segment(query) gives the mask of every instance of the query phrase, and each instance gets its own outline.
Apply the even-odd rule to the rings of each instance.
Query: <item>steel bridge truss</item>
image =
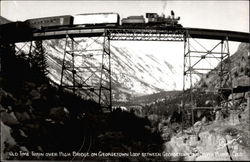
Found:
[[[100,66],[95,67],[97,71],[90,71],[91,76],[86,78],[82,76],[78,73],[87,74],[83,69],[92,69],[94,68],[93,64],[89,64],[85,67],[76,65],[80,57],[88,63],[89,58],[85,57],[89,54],[87,54],[90,50],[86,48],[85,49],[77,48],[79,45],[75,39],[67,35],[65,39],[65,45],[62,65],[60,86],[63,88],[70,89],[73,93],[77,93],[79,95],[83,95],[83,91],[88,94],[88,99],[93,99],[98,101],[104,111],[111,110],[112,106],[112,82],[111,63],[111,59],[110,40],[120,40],[153,41],[183,41],[184,31],[180,30],[178,31],[172,30],[156,30],[134,29],[107,29],[101,37],[97,37],[97,39],[102,39],[102,49],[91,49],[94,50],[99,51],[99,53],[94,55],[101,54],[101,58],[98,59],[99,63],[97,64]],[[94,75],[96,80],[100,84],[87,83]]]
[[[227,94],[232,94],[233,92],[232,80],[231,71],[231,64],[228,39],[222,40],[217,43],[209,49],[205,48],[205,45],[202,45],[201,40],[197,40],[190,37],[187,32],[184,42],[184,66],[183,89],[184,92],[188,92],[190,97],[189,100],[191,104],[187,106],[190,111],[191,108],[190,118],[191,116],[192,126],[194,123],[194,110],[203,110],[208,109],[212,110],[219,109],[225,109],[232,108],[234,104],[234,98],[229,103]],[[197,92],[199,92],[207,95],[206,101],[210,104],[202,104],[198,102],[202,99],[197,96]],[[201,80],[200,85],[196,85],[198,80]],[[210,75],[215,76],[208,80]],[[211,84],[212,86],[207,87]]]
[[[118,40],[137,41],[182,41],[185,39],[183,38],[185,31],[183,30],[163,30],[149,29],[108,29],[108,34],[110,35],[110,39],[113,40]]]
[[[99,103],[104,111],[107,110],[111,110],[112,105],[111,69],[110,43],[110,39],[106,32],[101,36],[88,38],[86,39],[76,38],[66,35],[65,39],[62,39],[61,43],[64,44],[64,48],[61,54],[62,58],[62,61],[60,65],[57,63],[46,54],[47,56],[46,58],[48,62],[57,68],[61,70],[59,88],[73,93],[87,99],[93,100]],[[43,42],[44,41],[40,40],[35,43],[33,41],[15,44],[13,46],[15,49],[15,55],[23,55],[23,50],[24,51],[28,51],[28,55],[23,56],[29,61],[35,56],[32,56],[43,48]]]
[[[61,88],[65,89],[65,88],[78,95],[84,97],[82,98],[93,100],[100,103],[101,107],[104,108],[111,109],[112,103],[111,96],[111,76],[110,53],[110,42],[107,36],[103,35],[102,37],[88,38],[86,39],[92,39],[91,42],[81,39],[75,39],[67,35],[65,39],[65,45],[64,49],[63,56],[60,85]],[[98,46],[98,48],[95,47]]]
[[[116,29],[105,29],[103,35],[90,38],[94,41],[91,43],[79,40],[83,37],[74,38],[74,36],[66,35],[62,60],[60,82],[60,87],[71,91],[74,93],[89,99],[98,101],[102,108],[112,109],[112,84],[110,40],[133,41],[184,41],[184,66],[183,89],[184,92],[190,89],[189,93],[191,106],[187,106],[191,108],[192,124],[194,121],[194,109],[211,109],[225,107],[231,107],[234,105],[234,101],[228,102],[225,93],[232,93],[233,89],[232,87],[231,64],[228,39],[226,38],[220,41],[208,50],[205,46],[197,40],[192,38],[186,30],[146,29]],[[212,105],[199,107],[198,100],[194,94],[198,89],[208,93],[219,94],[217,98],[211,98]],[[208,84],[219,83],[217,87],[208,87],[204,85],[197,86],[195,82],[201,79],[206,83],[211,82]],[[218,76],[219,80],[206,80],[211,74]],[[29,51],[30,55],[34,46],[31,41]],[[95,44],[99,44],[99,48],[96,48]],[[217,62],[218,64],[215,68],[213,65]],[[16,51],[20,52],[23,46]],[[83,60],[80,63],[79,60]],[[185,101],[183,105],[185,106]]]

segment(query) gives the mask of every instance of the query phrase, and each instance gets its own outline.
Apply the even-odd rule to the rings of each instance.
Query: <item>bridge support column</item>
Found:
[[[65,43],[63,54],[61,76],[60,81],[60,85],[61,89],[68,90],[86,99],[94,100],[99,103],[102,108],[111,109],[112,105],[111,80],[111,67],[110,44],[110,38],[106,31],[106,33],[100,37],[90,38],[78,38],[74,39],[67,35],[65,39]]]
[[[88,50],[85,48],[83,48],[84,41],[82,40],[77,40],[67,35],[65,39],[65,43],[63,54],[62,66],[61,71],[60,88],[63,88],[72,92],[87,99],[92,99],[94,100],[93,94],[91,94],[91,92],[96,93],[93,87],[89,84],[87,82],[93,74],[94,72],[90,70],[88,69],[90,69],[94,68],[86,64],[86,61],[87,63],[89,57],[86,55],[93,56],[88,54],[87,55]],[[85,76],[89,75],[90,72],[91,74],[90,76],[86,78]],[[90,71],[85,70],[87,69]]]
[[[217,109],[226,109],[234,107],[234,101],[233,97],[230,102],[228,98],[233,91],[231,71],[231,63],[230,56],[228,39],[226,38],[216,43],[215,41],[211,42],[207,42],[203,40],[198,40],[191,38],[188,32],[185,36],[184,45],[184,68],[183,87],[184,95],[190,95],[185,103],[191,103],[188,105],[184,105],[184,109],[189,109],[191,112],[191,124],[193,125],[195,121],[195,111],[200,110],[200,111],[209,110],[213,113]],[[211,47],[211,43],[216,44]]]
[[[111,67],[111,62],[110,43],[110,36],[108,32],[106,31],[104,36],[103,39],[103,47],[102,62],[101,71],[100,82],[99,99],[99,103],[103,109],[103,111],[107,111],[105,110],[111,111],[112,107],[112,86]]]

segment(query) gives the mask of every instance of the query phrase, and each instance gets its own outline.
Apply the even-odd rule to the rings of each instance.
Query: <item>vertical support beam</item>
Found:
[[[232,98],[231,99],[231,104],[233,116],[233,123],[234,125],[236,121],[237,124],[237,119],[235,118],[236,116],[237,110],[234,98],[233,86],[232,71],[232,65],[230,53],[229,44],[228,37],[226,37],[226,43],[225,45],[226,49],[224,50],[227,50],[228,67],[228,71],[229,85],[228,84]]]
[[[62,67],[61,76],[60,87],[62,88],[64,87],[70,89],[75,95],[76,93],[76,73],[77,73],[75,69],[75,45],[74,38],[72,38],[67,35],[66,35],[64,51],[63,56]],[[72,82],[72,85],[67,83],[64,86],[64,75],[66,71],[71,77],[67,77],[72,79],[69,80]],[[66,59],[67,56],[71,57],[70,65],[65,65]]]
[[[28,55],[28,58],[29,66],[31,66],[32,54],[33,41],[30,41],[30,47]]]
[[[41,45],[40,43],[40,49],[39,50],[41,55],[44,61],[45,59],[45,51],[43,47],[43,40],[40,41]],[[45,74],[45,67],[43,67],[42,70],[43,74]],[[44,64],[43,63],[43,65],[44,65]]]
[[[182,99],[182,103],[181,107],[182,105],[181,114],[182,115],[181,118],[182,122],[181,123],[181,131],[183,134],[184,120],[184,116],[185,102],[184,97],[185,99],[185,85],[186,73],[186,69],[185,71],[186,67],[186,59],[185,61],[186,57],[186,51],[187,37],[185,33],[184,36],[184,53],[183,66],[184,64],[183,69],[183,88]]]
[[[191,57],[190,42],[190,35],[188,38],[188,61],[189,62],[188,67],[190,74],[190,90],[191,106],[191,111],[192,125],[194,125],[194,105],[193,90],[193,80],[192,76],[193,78],[192,74],[193,70]]]
[[[190,36],[187,32],[185,38],[184,44],[185,42],[184,49],[184,82],[183,80],[184,87],[183,89],[185,90],[187,88],[189,89],[189,93],[190,99],[189,104],[190,102],[191,116],[191,123],[193,126],[194,122],[194,109],[193,86],[193,74],[192,76],[193,71],[191,54],[191,50],[190,45],[191,47],[190,40]],[[187,86],[185,82],[187,79],[189,82],[189,87],[186,87]]]
[[[223,49],[224,45],[223,47],[224,43],[224,41],[222,40],[220,44],[221,44],[221,49],[220,64],[220,72],[219,70],[220,83],[219,87],[222,88],[223,86],[223,76],[222,78],[223,74],[223,62],[222,62],[224,57],[223,52],[224,50]]]
[[[229,79],[229,84],[232,96],[232,104],[234,108],[236,108],[235,105],[234,97],[233,92],[234,94],[233,90],[233,86],[232,71],[232,63],[230,53],[229,44],[228,37],[226,37],[226,43],[227,49],[228,61],[229,67],[228,71]]]
[[[221,46],[220,62],[220,68],[219,66],[220,70],[218,71],[219,81],[220,79],[219,88],[218,86],[219,90],[218,92],[221,99],[220,101],[225,101],[227,102],[226,107],[227,112],[228,110],[228,101],[224,96],[223,91],[224,93],[226,89],[224,88],[226,88],[225,85],[223,85],[224,78],[223,78],[226,73],[227,76],[228,72],[224,72],[226,71],[226,68],[225,63],[223,63],[224,58],[228,59],[228,55],[226,54],[224,54],[224,44],[225,46],[224,40],[221,40],[220,44]]]
[[[72,79],[73,91],[74,95],[76,91],[76,86],[75,88],[76,84],[75,75],[76,75],[75,64],[75,60],[74,55],[75,57],[74,52],[74,40],[75,39],[71,38],[71,47],[70,52],[72,59],[72,70],[71,68],[72,72],[71,70],[72,74]]]
[[[192,58],[191,53],[192,53],[191,49],[190,38],[191,38],[188,32],[186,32],[184,38],[184,70],[183,87],[183,95],[185,95],[185,90],[187,90],[188,95],[189,93],[190,100],[188,101],[190,104],[188,107],[188,114],[190,118],[191,116],[191,124],[194,125],[194,109],[195,105],[194,104],[193,89],[193,69]],[[183,110],[185,107],[185,102],[183,102]],[[186,85],[186,80],[189,83],[187,84]],[[182,118],[183,122],[185,121]],[[190,111],[191,109],[191,113],[190,115]]]
[[[111,65],[110,46],[110,35],[106,30],[103,37],[103,52],[102,56],[101,73],[100,80],[99,99],[99,103],[103,109],[107,108],[110,112],[112,108],[112,92],[111,69]]]
[[[235,103],[234,104],[233,87],[233,83],[231,71],[232,71],[231,63],[232,65],[230,54],[228,38],[226,36],[226,39],[221,41],[221,50],[220,67],[219,75],[220,81],[219,90],[219,94],[222,100],[223,101],[227,103],[222,107],[225,107],[227,111],[228,111],[230,107],[234,107]],[[229,91],[232,97],[231,101],[229,103],[229,99],[224,97],[223,91],[224,93]],[[231,102],[231,106],[230,104]]]
[[[111,64],[111,60],[110,45],[110,36],[108,33],[108,46],[109,60],[109,85],[110,89],[109,96],[110,103],[109,108],[111,112],[112,109],[112,75]]]
[[[60,87],[61,91],[63,87],[63,81],[65,66],[65,62],[67,51],[68,37],[68,35],[66,35],[65,42],[64,52],[63,55],[62,67],[61,74]]]
[[[103,66],[104,62],[104,58],[105,44],[105,36],[104,34],[103,41],[103,48],[102,59],[101,68],[100,79],[99,92],[98,96],[99,94],[98,99],[98,103],[101,105],[103,101],[102,100],[102,87],[103,73],[104,73],[103,68],[104,64]]]

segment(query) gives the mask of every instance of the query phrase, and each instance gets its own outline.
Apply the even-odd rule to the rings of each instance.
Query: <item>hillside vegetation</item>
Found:
[[[43,61],[44,57],[38,56],[33,52],[34,57],[30,60],[23,54],[16,56],[14,49],[10,46],[1,47],[1,74],[0,81],[1,85],[0,94],[1,120],[1,160],[90,160],[97,159],[102,160],[113,159],[129,161],[135,161],[139,160],[146,161],[157,161],[162,160],[156,157],[112,157],[108,156],[96,157],[72,156],[72,152],[79,153],[88,153],[108,152],[106,153],[119,152],[125,153],[134,152],[162,152],[162,142],[159,132],[155,131],[154,127],[147,118],[138,117],[132,112],[124,112],[117,110],[108,114],[102,114],[99,105],[93,101],[83,99],[73,94],[61,89],[54,84],[51,84],[49,79],[46,76],[45,64]],[[53,153],[53,156],[46,156],[46,154]],[[21,150],[25,155],[20,155]],[[37,59],[41,61],[34,61]]]

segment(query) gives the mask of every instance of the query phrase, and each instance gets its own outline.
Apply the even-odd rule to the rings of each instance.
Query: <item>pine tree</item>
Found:
[[[46,59],[46,50],[43,46],[43,42],[41,41],[35,41],[35,48],[31,55],[29,56],[31,57],[30,60],[31,68],[33,72],[32,76],[33,76],[32,78],[39,82],[42,81],[47,80],[46,77],[49,71],[48,72],[48,67]]]
[[[40,79],[45,78],[45,77],[48,73],[49,72],[47,68],[48,68],[47,62],[46,59],[46,51],[44,47],[43,46],[42,41],[35,41],[35,49],[31,57],[32,57],[31,60],[32,60],[31,63],[36,73],[38,73],[38,77],[43,77]]]

